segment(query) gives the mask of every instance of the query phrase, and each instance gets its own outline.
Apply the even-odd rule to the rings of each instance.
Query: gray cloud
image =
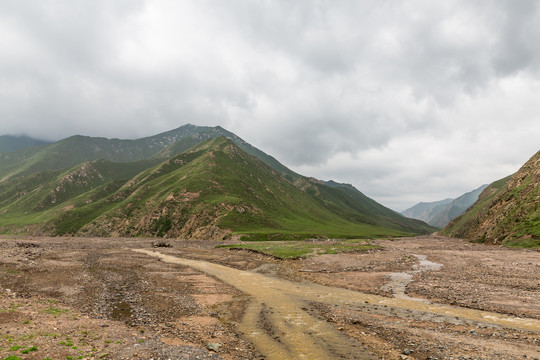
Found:
[[[540,105],[533,95],[540,89],[540,10],[536,1],[470,1],[434,2],[430,0],[398,1],[316,1],[312,0],[263,2],[206,0],[178,2],[170,0],[80,1],[76,3],[48,0],[35,3],[11,0],[0,3],[0,133],[22,133],[54,140],[77,133],[111,137],[141,137],[164,131],[188,123],[224,126],[304,174],[349,182],[385,204],[397,208],[456,195],[508,174],[538,149]]]

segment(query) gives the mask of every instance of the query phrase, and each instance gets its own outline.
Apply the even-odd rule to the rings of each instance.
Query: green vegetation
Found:
[[[25,149],[10,154],[9,160],[0,158],[0,176],[6,176],[0,187],[0,233],[34,233],[57,235],[192,237],[218,239],[238,234],[252,240],[294,240],[317,237],[344,238],[364,238],[406,236],[432,232],[436,229],[422,222],[406,218],[372,200],[351,186],[305,178],[289,170],[275,160],[223,129],[187,126],[155,137],[136,140],[113,140],[75,136],[45,147],[37,152]],[[168,138],[177,138],[177,143],[167,144]],[[68,164],[73,167],[69,169],[58,169]],[[119,161],[138,160],[134,162],[113,162],[109,160]],[[97,155],[108,160],[94,160]],[[235,142],[218,135],[224,134]],[[200,138],[210,140],[195,142]],[[186,147],[195,145],[186,151]]]
[[[499,243],[507,246],[518,247],[536,248],[540,247],[540,204],[538,200],[540,196],[540,179],[537,175],[540,167],[540,150],[517,172],[513,175],[494,182],[483,191],[475,205],[464,214],[453,221],[442,232],[446,235],[467,238],[477,242]]]
[[[34,139],[26,136],[18,136],[2,135],[0,138],[0,153],[6,153],[29,147],[45,145],[48,143],[41,140]]]
[[[44,310],[44,312],[48,314],[52,314],[55,318],[61,315],[70,311],[69,309],[63,309],[55,307],[50,307]]]
[[[65,341],[61,341],[60,344],[61,345],[63,345],[67,347],[73,347],[74,345],[71,339],[67,338]]]
[[[295,259],[324,254],[331,254],[364,251],[379,248],[381,247],[367,243],[365,240],[347,240],[345,241],[307,242],[309,241],[300,242],[296,241],[292,242],[271,242],[267,241],[261,242],[252,242],[245,244],[221,245],[219,247],[234,249],[243,249],[257,252],[273,256],[280,259]]]
[[[480,212],[489,207],[489,206],[493,200],[502,193],[511,177],[510,175],[489,185],[480,195],[476,203],[463,214],[452,221],[442,232],[443,234],[451,236],[462,237],[466,237],[466,230],[469,225],[474,222]]]
[[[9,356],[5,357],[7,358],[3,358],[3,360],[23,360],[20,357],[12,355]]]
[[[30,347],[21,351],[22,354],[28,354],[28,353],[37,351],[39,349],[35,346],[31,346],[33,347]]]

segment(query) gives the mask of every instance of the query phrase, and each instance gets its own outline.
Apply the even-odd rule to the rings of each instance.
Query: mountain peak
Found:
[[[253,237],[276,238],[293,236],[299,238],[317,236],[346,237],[401,236],[428,232],[434,230],[425,224],[404,218],[367,197],[352,187],[332,182],[333,186],[294,173],[272,157],[255,148],[232,133],[220,127],[200,127],[189,124],[168,132],[136,140],[125,140],[75,136],[36,150],[11,153],[10,158],[0,157],[0,178],[4,178],[0,194],[0,228],[60,235],[65,234],[107,236],[171,236],[185,238],[223,238],[232,232]],[[35,219],[47,219],[45,224]]]

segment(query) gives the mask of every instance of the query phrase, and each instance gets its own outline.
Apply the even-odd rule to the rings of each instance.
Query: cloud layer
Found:
[[[247,1],[99,0],[72,2],[45,0],[37,4],[27,1],[5,0],[0,5],[0,133],[24,133],[36,137],[57,139],[78,133],[97,136],[137,138],[168,130],[187,123],[224,126],[303,174],[351,183],[384,204],[400,211],[417,202],[453,197],[512,173],[539,149],[540,129],[540,42],[540,10],[536,1],[458,1],[434,2],[429,0],[343,1]]]

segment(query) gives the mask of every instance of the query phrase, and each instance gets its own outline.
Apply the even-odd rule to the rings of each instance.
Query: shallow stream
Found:
[[[238,328],[250,340],[267,359],[368,359],[377,358],[358,343],[342,334],[326,321],[309,313],[310,303],[322,303],[364,311],[373,311],[400,316],[419,314],[424,318],[451,323],[472,321],[493,325],[540,332],[540,320],[520,318],[471,309],[423,302],[406,297],[389,298],[315,284],[297,283],[253,272],[240,270],[208,262],[181,258],[143,249],[134,249],[134,251],[159,258],[164,262],[185,265],[213,276],[251,296],[252,299]],[[436,265],[419,256],[418,271]]]
[[[406,288],[409,283],[412,282],[414,275],[425,271],[434,271],[439,270],[442,266],[442,264],[435,263],[427,260],[427,256],[414,254],[412,255],[419,260],[419,264],[413,266],[413,271],[407,272],[395,272],[389,274],[390,280],[382,289],[383,290],[392,292],[395,298],[407,299],[424,302],[430,302],[424,299],[409,297],[406,293]]]

